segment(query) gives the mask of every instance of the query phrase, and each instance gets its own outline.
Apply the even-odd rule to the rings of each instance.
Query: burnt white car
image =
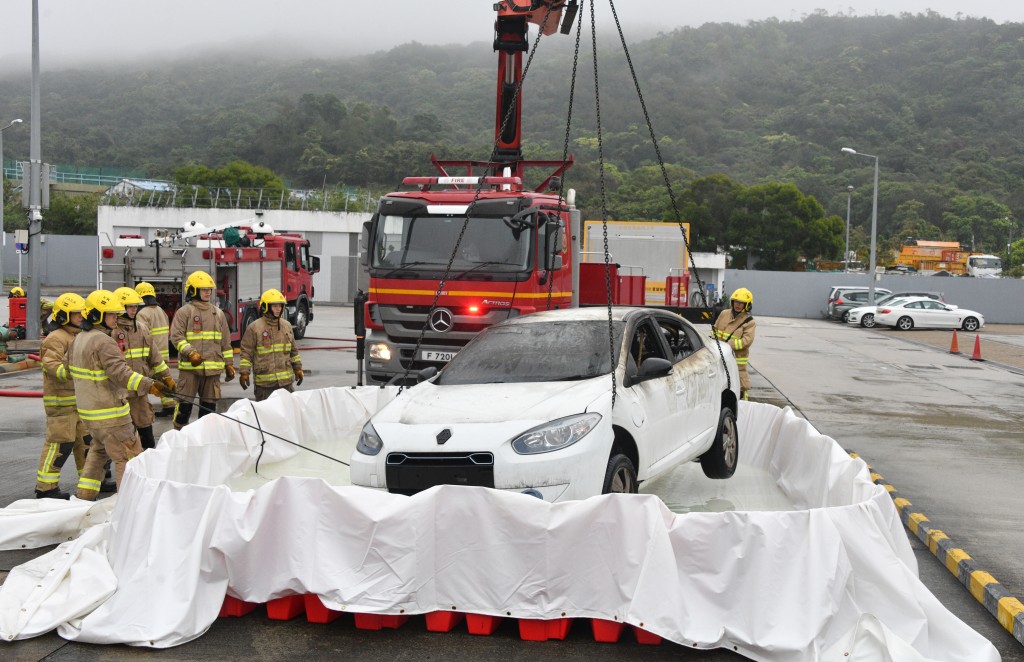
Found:
[[[876,325],[894,327],[901,330],[909,330],[915,328],[936,328],[959,329],[967,331],[976,331],[984,325],[984,318],[980,313],[937,301],[929,298],[918,297],[905,299],[877,307],[874,318]]]
[[[736,419],[739,379],[732,350],[673,313],[643,308],[612,308],[611,320],[605,307],[541,312],[503,322],[482,331],[437,375],[403,392],[374,415],[364,427],[351,458],[351,483],[409,495],[439,484],[474,485],[533,494],[548,501],[574,500],[611,492],[637,492],[638,484],[688,461],[699,460],[705,474],[712,478],[730,478],[737,467],[739,444]]]

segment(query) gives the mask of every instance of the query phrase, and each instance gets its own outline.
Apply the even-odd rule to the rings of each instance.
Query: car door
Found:
[[[652,378],[632,385],[627,389],[643,412],[643,423],[637,427],[641,437],[636,439],[640,456],[640,466],[636,467],[643,475],[680,433],[681,419],[677,391],[685,391],[685,385],[679,383],[679,378],[674,370],[664,376]],[[626,379],[636,377],[644,361],[654,358],[670,360],[659,328],[648,315],[633,325],[628,345],[629,352],[626,362]]]
[[[703,339],[695,329],[681,320],[665,315],[660,315],[655,318],[667,347],[670,358],[673,362],[674,388],[679,424],[678,433],[666,440],[666,445],[659,454],[659,460],[687,450],[716,431],[719,417],[724,366],[720,364],[720,359],[705,343]]]
[[[932,326],[936,328],[955,328],[959,326],[959,322],[961,317],[955,310],[951,310],[943,304],[936,301],[931,301],[921,302],[930,318]]]

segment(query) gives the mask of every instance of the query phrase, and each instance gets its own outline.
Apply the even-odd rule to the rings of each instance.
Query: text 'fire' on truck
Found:
[[[313,319],[314,288],[312,275],[319,271],[319,257],[310,254],[309,241],[297,233],[275,233],[268,224],[257,217],[208,229],[191,221],[180,231],[156,230],[151,240],[139,235],[120,235],[112,245],[101,246],[99,286],[110,291],[122,286],[133,287],[144,280],[154,285],[159,303],[171,319],[184,302],[183,283],[193,271],[202,270],[210,274],[217,285],[215,301],[226,314],[233,342],[238,342],[246,327],[259,317],[258,303],[262,292],[271,288],[280,290],[287,299],[286,315],[293,326],[296,338],[302,338]]]

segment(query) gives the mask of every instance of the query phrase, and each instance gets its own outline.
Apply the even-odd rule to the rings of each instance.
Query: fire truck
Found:
[[[365,323],[365,369],[370,381],[386,382],[429,367],[443,365],[481,329],[504,320],[542,310],[606,303],[609,291],[615,304],[643,305],[643,287],[625,286],[614,263],[606,274],[604,261],[580,264],[581,215],[572,189],[562,191],[561,178],[574,161],[524,160],[521,147],[523,53],[528,50],[528,25],[536,24],[543,35],[553,34],[562,23],[562,33],[568,33],[578,8],[576,0],[537,0],[529,3],[497,2],[494,47],[498,56],[494,148],[490,161],[431,160],[437,175],[404,178],[405,190],[389,193],[380,200],[375,214],[364,226],[361,254],[367,280],[362,310],[357,315],[357,340]],[[586,286],[581,295],[581,278]]]
[[[202,270],[210,274],[217,284],[215,299],[218,306],[225,312],[234,342],[239,342],[246,327],[259,317],[258,304],[262,292],[271,288],[280,290],[287,299],[286,316],[293,325],[296,339],[304,337],[308,325],[313,319],[314,288],[312,278],[319,270],[319,257],[310,254],[309,241],[296,233],[277,233],[258,217],[208,229],[192,221],[179,231],[158,230],[156,239],[147,242],[141,235],[121,235],[110,245],[100,246],[99,288],[113,290],[122,286],[134,287],[138,282],[147,281],[154,285],[160,305],[171,319],[184,302],[184,282],[193,271]]]

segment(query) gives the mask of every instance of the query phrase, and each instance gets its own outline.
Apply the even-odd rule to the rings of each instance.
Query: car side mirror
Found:
[[[639,369],[636,381],[643,381],[664,376],[668,374],[671,370],[673,365],[669,360],[657,357],[654,357],[644,360]]]

